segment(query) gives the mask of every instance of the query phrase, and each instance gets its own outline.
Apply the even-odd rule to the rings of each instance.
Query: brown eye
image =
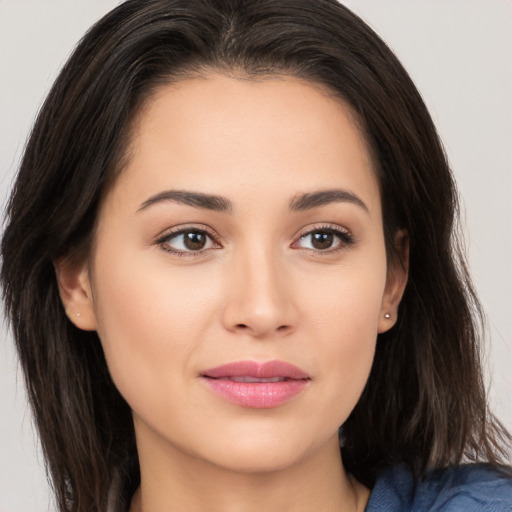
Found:
[[[159,240],[158,242],[164,250],[175,254],[182,255],[190,254],[195,252],[199,253],[216,246],[211,236],[206,231],[194,229],[184,229],[166,236]]]
[[[349,246],[354,244],[353,236],[347,231],[334,228],[323,228],[310,231],[301,236],[298,242],[298,246],[303,249],[308,249],[316,251],[322,251],[326,253]]]
[[[311,244],[314,248],[319,250],[326,249],[330,248],[333,244],[334,240],[334,235],[332,232],[320,231],[321,232],[316,232],[311,235]]]
[[[207,242],[207,236],[204,232],[192,231],[183,233],[184,241],[184,246],[188,249],[194,251],[200,250],[204,248]]]

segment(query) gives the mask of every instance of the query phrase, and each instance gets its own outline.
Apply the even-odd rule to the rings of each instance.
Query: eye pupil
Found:
[[[203,249],[207,242],[207,238],[205,234],[200,232],[194,231],[184,233],[184,244],[187,249],[192,250],[199,250]]]
[[[312,234],[312,244],[315,249],[326,249],[331,247],[333,243],[334,239],[333,233],[324,231],[320,231]]]

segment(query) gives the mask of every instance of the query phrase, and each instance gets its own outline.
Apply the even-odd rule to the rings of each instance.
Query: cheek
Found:
[[[94,279],[96,284],[94,301],[99,335],[111,375],[121,393],[134,409],[158,389],[151,389],[151,383],[159,384],[161,388],[171,384],[177,384],[190,367],[190,359],[201,339],[205,338],[213,319],[217,293],[212,286],[203,287],[200,294],[195,285],[206,282],[206,276],[198,275],[193,278],[185,272],[172,272],[170,268],[153,264],[146,264],[143,257],[137,261],[127,256],[117,255],[115,259],[108,258],[106,248],[97,254]]]
[[[321,293],[317,291],[311,299],[310,311],[312,322],[309,338],[316,340],[314,353],[317,360],[316,366],[322,370],[319,374],[324,392],[318,396],[327,414],[334,424],[340,425],[348,416],[356,404],[366,384],[373,361],[376,344],[381,305],[385,284],[385,266],[377,265],[373,267],[364,267],[365,271],[357,272],[355,267],[344,273],[344,278],[340,278],[337,286],[329,286]]]

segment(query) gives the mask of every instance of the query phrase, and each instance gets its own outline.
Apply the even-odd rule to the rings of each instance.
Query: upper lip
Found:
[[[201,375],[205,377],[214,378],[241,377],[248,377],[264,379],[279,377],[297,380],[311,378],[306,372],[296,366],[286,362],[277,360],[262,362],[247,360],[228,363],[204,371]]]

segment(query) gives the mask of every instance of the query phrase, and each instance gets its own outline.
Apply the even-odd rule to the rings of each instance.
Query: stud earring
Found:
[[[81,313],[76,313],[76,316],[79,317],[81,316]]]
[[[391,314],[389,313],[385,313],[384,318],[389,319],[391,318]]]

